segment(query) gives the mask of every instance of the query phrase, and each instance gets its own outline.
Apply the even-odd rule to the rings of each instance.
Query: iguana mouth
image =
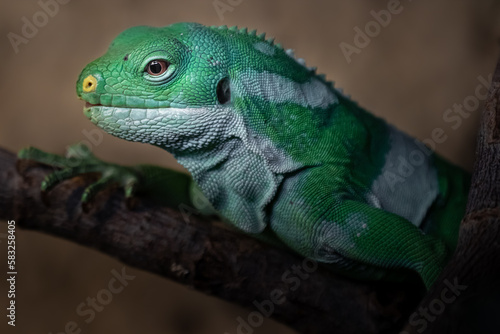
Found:
[[[90,119],[92,114],[92,107],[103,107],[103,105],[101,104],[93,104],[89,102],[85,101],[85,106],[84,104],[83,112],[86,117]]]
[[[89,108],[97,106],[104,106],[101,104],[92,104],[88,102],[85,103],[85,108]]]

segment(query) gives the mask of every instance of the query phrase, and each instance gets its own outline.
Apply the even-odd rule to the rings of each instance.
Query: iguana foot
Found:
[[[95,196],[100,191],[112,184],[117,184],[124,189],[126,198],[128,199],[132,198],[138,186],[141,176],[140,170],[133,167],[128,167],[102,161],[93,155],[89,148],[85,145],[81,144],[76,144],[69,147],[65,157],[45,152],[33,147],[29,147],[21,150],[18,154],[18,158],[36,161],[40,163],[60,168],[62,168],[46,176],[41,185],[41,189],[44,193],[49,191],[62,181],[72,178],[81,174],[92,173],[98,173],[101,175],[100,179],[86,188],[83,193],[81,199],[82,203],[90,202]]]

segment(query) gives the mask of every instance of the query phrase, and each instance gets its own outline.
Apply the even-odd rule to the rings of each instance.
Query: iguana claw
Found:
[[[81,174],[92,173],[100,174],[100,179],[86,187],[81,198],[82,204],[88,204],[102,190],[114,184],[118,184],[123,189],[127,203],[131,203],[136,193],[141,192],[156,201],[171,206],[177,206],[181,204],[192,205],[189,193],[191,179],[189,175],[175,171],[151,165],[123,166],[103,161],[95,156],[86,145],[80,143],[68,147],[66,155],[62,156],[45,152],[33,147],[22,149],[18,154],[18,159],[31,160],[47,165],[60,168],[45,177],[41,184],[41,192],[48,192],[63,181],[72,178]]]
[[[124,189],[126,198],[132,198],[139,182],[140,175],[140,171],[132,167],[127,167],[105,162],[95,157],[87,146],[79,143],[68,147],[65,157],[45,152],[33,147],[29,147],[18,152],[18,158],[22,159],[31,160],[61,169],[47,175],[40,185],[43,192],[48,192],[63,181],[72,178],[81,174],[92,173],[99,173],[101,176],[99,180],[86,187],[81,198],[81,203],[89,203],[100,191],[113,184],[118,184]]]

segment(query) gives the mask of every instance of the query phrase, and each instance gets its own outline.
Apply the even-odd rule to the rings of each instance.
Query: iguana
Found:
[[[101,161],[80,146],[70,148],[70,156],[83,151],[83,157],[76,166],[72,160],[30,148],[20,151],[19,158],[35,160],[63,168],[45,178],[41,190],[48,190],[61,181],[81,173],[100,172],[102,178],[85,190],[81,201],[89,201],[96,192],[112,182],[121,183],[128,198],[140,187],[158,193],[171,205],[194,205],[205,213],[215,213],[245,233],[269,237],[299,253],[345,274],[362,279],[383,279],[397,272],[413,271],[418,273],[427,289],[433,284],[456,245],[459,223],[464,212],[470,177],[468,173],[446,161],[419,142],[366,111],[294,55],[255,30],[200,25],[195,23],[178,23],[163,27],[138,26],[125,30],[111,44],[106,54],[86,65],[76,83],[77,96],[85,101],[84,114],[96,125],[112,135],[128,140],[151,144],[168,150],[192,175],[152,166],[123,167]]]

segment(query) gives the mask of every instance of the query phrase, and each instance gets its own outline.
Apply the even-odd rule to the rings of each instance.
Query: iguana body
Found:
[[[415,140],[362,109],[287,51],[246,29],[204,26],[192,23],[179,23],[164,28],[138,27],[128,29],[116,38],[105,55],[89,64],[82,72],[77,83],[78,96],[88,102],[83,112],[95,124],[111,134],[124,139],[152,144],[168,150],[191,173],[194,190],[199,188],[219,215],[238,228],[250,234],[269,233],[300,254],[331,265],[335,269],[357,277],[381,278],[394,269],[410,269],[419,273],[427,287],[433,283],[456,244],[459,224],[465,208],[469,176],[427,149]]]

